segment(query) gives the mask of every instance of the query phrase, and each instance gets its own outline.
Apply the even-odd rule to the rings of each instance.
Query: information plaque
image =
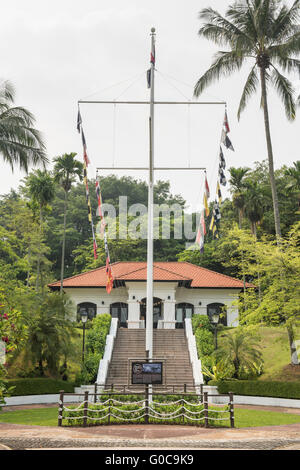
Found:
[[[154,362],[150,363],[142,362],[132,362],[131,364],[132,368],[131,381],[132,384],[155,384],[159,385],[163,384],[163,362]]]

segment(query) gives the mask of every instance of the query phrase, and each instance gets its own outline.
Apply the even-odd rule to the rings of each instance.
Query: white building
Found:
[[[233,303],[237,298],[239,293],[243,288],[243,282],[234,278],[185,262],[154,262],[153,270],[154,290],[153,327],[171,329],[184,327],[184,319],[192,316],[192,314],[210,315],[216,311],[222,311],[221,322],[228,326],[238,326],[238,309]],[[145,328],[146,306],[146,287],[147,269],[146,262],[118,262],[111,265],[114,282],[114,287],[109,295],[106,290],[107,279],[105,266],[65,279],[63,283],[64,290],[75,303],[78,314],[82,308],[87,311],[90,318],[103,313],[109,313],[114,317],[119,317],[119,326],[127,328]],[[52,290],[60,289],[60,281],[48,285]],[[76,312],[74,312],[74,320],[76,317]],[[247,283],[247,287],[253,286]]]

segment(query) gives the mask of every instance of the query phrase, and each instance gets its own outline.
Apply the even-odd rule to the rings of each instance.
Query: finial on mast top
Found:
[[[154,27],[151,28],[151,33],[155,33],[155,31],[156,31]]]

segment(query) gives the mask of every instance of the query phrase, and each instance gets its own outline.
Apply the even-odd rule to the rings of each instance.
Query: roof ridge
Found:
[[[64,278],[63,281],[65,281],[76,278],[76,277],[80,276],[97,271],[104,269],[105,269],[106,266],[104,265],[87,271],[82,271],[84,272],[68,277],[69,278]],[[61,281],[59,280],[53,282],[48,284],[48,286],[50,286],[59,282]],[[114,265],[121,263],[122,262],[118,261],[110,264],[111,266]]]
[[[200,268],[204,270],[218,275],[233,280],[240,282],[244,282],[240,279],[238,279],[232,276],[231,276],[211,270],[207,268],[194,264],[187,261],[177,262],[179,263],[183,263],[191,265],[196,268]],[[248,284],[252,284],[250,283],[245,283]]]
[[[159,269],[163,270],[172,274],[174,274],[181,277],[186,280],[189,279],[187,280],[191,280],[191,278],[183,276],[182,275],[175,272],[159,266],[156,266]],[[155,262],[154,264],[153,262],[153,266],[155,266]],[[169,263],[168,261],[167,263]]]
[[[162,270],[177,276],[180,277],[185,280],[191,280],[191,278],[186,277],[173,271],[168,270],[162,267],[158,266],[154,263],[153,262],[153,266],[154,266],[158,269]],[[146,264],[145,265],[145,266],[139,268],[122,274],[116,277],[116,279],[123,278],[121,277],[127,276],[130,274],[135,273],[139,271],[144,270],[147,268],[147,263],[145,262],[141,262]]]

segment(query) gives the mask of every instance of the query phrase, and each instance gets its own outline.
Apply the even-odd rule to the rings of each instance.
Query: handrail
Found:
[[[188,344],[190,359],[192,367],[194,380],[196,389],[200,392],[200,386],[204,384],[203,378],[201,361],[198,357],[195,337],[192,330],[192,323],[190,318],[185,318],[185,332]]]
[[[114,342],[117,334],[118,326],[118,322],[119,322],[118,318],[112,318],[111,321],[110,329],[109,333],[106,338],[106,342],[104,354],[102,358],[99,363],[98,373],[96,383],[98,386],[103,387],[105,386],[109,366],[111,359],[114,346]]]

